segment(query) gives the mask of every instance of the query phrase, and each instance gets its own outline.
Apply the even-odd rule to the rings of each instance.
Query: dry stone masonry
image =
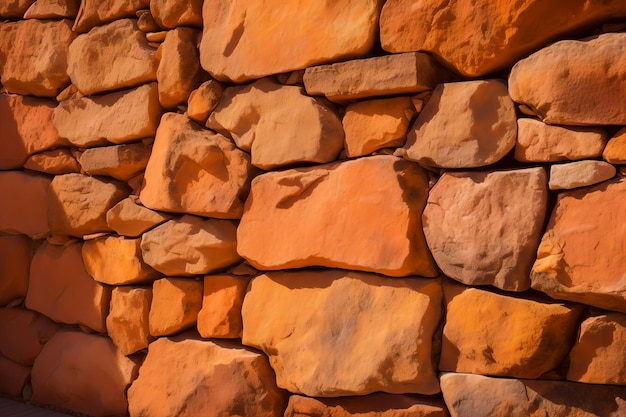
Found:
[[[626,417],[626,3],[622,0],[589,1],[351,0],[326,1],[186,0],[0,0],[0,395],[82,415],[98,417]]]

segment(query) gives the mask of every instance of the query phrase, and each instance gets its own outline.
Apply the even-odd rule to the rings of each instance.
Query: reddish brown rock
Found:
[[[51,183],[48,195],[48,221],[51,233],[81,237],[88,234],[109,231],[105,216],[108,210],[128,195],[129,191],[124,184],[110,180],[104,180],[79,174],[68,174],[55,177]]]
[[[238,0],[232,1],[205,1],[203,6],[204,26],[200,50],[202,66],[214,77],[221,81],[241,82],[265,76],[304,68],[320,63],[338,61],[365,55],[371,50],[376,41],[378,29],[378,16],[383,1],[375,0],[321,3],[317,2],[289,3],[273,0],[269,3],[261,3]],[[259,49],[268,52],[263,57],[259,57]]]
[[[59,175],[71,173],[80,173],[80,165],[70,150],[65,148],[60,148],[54,150],[41,152],[30,156],[24,165],[24,168],[28,169],[53,175]]]
[[[79,12],[73,28],[74,31],[83,33],[88,32],[91,28],[105,24],[123,18],[135,17],[137,11],[148,8],[151,0],[81,0],[81,4]]]
[[[147,357],[140,370],[138,377],[128,391],[129,411],[131,417],[157,417],[234,416],[276,417],[281,416],[285,408],[286,400],[284,393],[276,387],[274,374],[267,361],[266,357],[259,353],[231,342],[198,340],[193,334],[187,333],[175,338],[161,338],[150,344]]]
[[[152,149],[150,145],[141,143],[119,145],[94,148],[88,149],[81,153],[79,157],[80,164],[84,172],[90,175],[103,175],[112,177],[122,181],[126,181],[134,177],[145,170]]]
[[[153,83],[130,90],[112,93],[91,98],[87,97],[72,99],[61,102],[54,112],[53,121],[61,136],[68,139],[73,145],[81,147],[90,147],[107,144],[111,142],[117,144],[135,141],[142,138],[154,136],[162,113],[158,100],[157,86]]]
[[[6,394],[12,397],[21,398],[24,389],[29,381],[31,373],[31,368],[26,366],[20,365],[10,360],[0,356],[0,393]]]
[[[190,93],[188,101],[187,115],[192,119],[203,125],[205,124],[209,116],[218,104],[223,94],[223,88],[216,80],[208,80],[200,85],[199,87]]]
[[[0,311],[0,354],[8,359],[25,366],[31,366],[43,347],[59,329],[60,325],[52,321],[46,317],[32,311],[22,308],[2,308]]]
[[[152,15],[159,26],[166,29],[172,29],[181,26],[191,26],[202,27],[202,0],[150,0],[150,10]]]
[[[428,245],[438,265],[446,276],[469,285],[493,285],[504,290],[523,291],[530,287],[529,273],[536,256],[547,208],[548,196],[546,172],[541,168],[530,168],[520,170],[485,172],[451,172],[443,174],[431,191],[427,205],[422,216],[424,231]]]
[[[280,85],[269,79],[263,79],[249,85],[232,87],[225,89],[221,101],[211,115],[207,123],[207,127],[233,138],[238,147],[251,153],[252,164],[262,169],[268,170],[304,162],[329,162],[337,158],[343,146],[344,133],[340,120],[330,108],[317,99],[305,95],[301,87]]]
[[[141,205],[137,196],[128,196],[130,197],[121,201],[108,211],[106,215],[107,225],[118,234],[130,237],[136,237],[158,225],[170,219],[172,216],[168,214],[156,212]]]
[[[27,10],[24,14],[24,19],[49,19],[74,18],[77,16],[80,5],[80,0],[36,0]]]
[[[593,26],[606,20],[626,15],[626,6],[619,0],[605,1],[600,3],[577,0],[564,3],[533,0],[523,0],[516,2],[485,2],[480,4],[467,0],[451,2],[442,0],[432,0],[416,3],[409,0],[392,0],[386,2],[380,17],[381,41],[383,48],[390,52],[402,52],[420,50],[427,51],[449,66],[467,77],[474,78],[510,67],[518,60],[558,37],[575,30]],[[561,13],[566,4],[568,13]],[[542,25],[537,24],[538,19],[542,19]]]
[[[49,177],[45,176],[17,171],[0,171],[0,195],[12,197],[0,199],[0,232],[12,234],[25,234],[34,238],[45,237],[50,231],[47,220],[48,208],[48,190],[51,182]]]
[[[111,298],[110,310],[106,320],[107,333],[122,354],[129,355],[147,347],[152,338],[149,333],[149,316],[150,306],[152,299],[152,290],[149,288],[126,286],[113,287]]]
[[[171,335],[195,327],[198,314],[202,306],[203,292],[203,282],[187,278],[163,278],[153,282],[153,296],[150,309],[149,318],[149,325],[150,335],[155,336],[162,336]]]
[[[583,40],[567,40],[558,42],[543,49],[518,62],[511,71],[509,81],[509,90],[513,100],[528,106],[545,122],[551,124],[580,125],[626,125],[626,100],[616,91],[623,91],[626,87],[626,33],[607,33]]]
[[[623,245],[626,227],[623,221],[626,216],[626,180],[622,178],[608,181],[595,186],[582,188],[578,190],[560,193],[543,238],[537,252],[537,259],[533,266],[531,276],[533,288],[546,293],[554,298],[579,302],[609,310],[614,310],[626,313],[626,283],[624,279],[626,268],[626,252]]]
[[[155,32],[161,29],[157,24],[154,19],[150,11],[151,10],[141,10],[137,12],[138,21],[137,22],[139,29],[146,33]]]
[[[556,164],[551,166],[550,171],[549,188],[552,190],[569,189],[593,185],[609,179],[616,175],[616,168],[612,165],[603,161],[587,160],[561,164]]]
[[[0,235],[0,306],[4,306],[12,301],[25,296],[28,288],[28,280],[31,257],[32,243],[31,239],[23,235]]]
[[[36,360],[32,370],[33,402],[66,409],[96,417],[115,416],[125,415],[127,411],[126,389],[136,375],[139,366],[120,352],[109,338],[75,331],[60,331],[46,345]]]
[[[250,277],[239,277],[223,274],[225,275],[217,275],[205,276],[204,281],[202,304],[202,308],[199,312],[197,319],[197,328],[200,335],[204,338],[240,338],[243,328],[241,314],[242,305]]]
[[[141,246],[144,261],[155,269],[166,275],[173,276],[182,275],[184,276],[206,274],[219,271],[240,261],[240,257],[236,250],[236,226],[232,221],[213,219],[202,219],[188,214],[178,219],[171,220],[143,234]]]
[[[93,280],[85,270],[81,254],[81,243],[73,242],[69,243],[65,246],[55,246],[44,241],[35,254],[31,264],[29,286],[25,304],[27,308],[37,311],[58,322],[84,325],[100,332],[105,332],[105,320],[108,310],[111,289]]]
[[[604,150],[602,155],[604,159],[610,163],[615,164],[626,164],[626,128],[623,128],[615,134],[611,140],[607,144]]]
[[[17,18],[21,19],[26,11],[31,5],[35,0],[5,0],[0,6],[0,16],[7,18]]]
[[[517,131],[515,108],[510,98],[505,84],[496,79],[442,84],[433,91],[432,96],[409,130],[405,147],[406,158],[418,162],[422,165],[443,168],[474,168],[492,164],[500,160],[515,146]]]

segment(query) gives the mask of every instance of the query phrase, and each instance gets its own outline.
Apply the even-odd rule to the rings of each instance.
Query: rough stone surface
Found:
[[[22,397],[22,393],[30,378],[31,368],[26,366],[20,365],[10,360],[0,356],[0,393],[6,394],[13,397],[18,398]]]
[[[204,26],[200,52],[202,66],[217,80],[240,82],[265,76],[305,68],[316,64],[361,56],[369,52],[376,41],[378,29],[378,16],[383,1],[377,0],[334,2],[285,2],[274,0],[265,3],[251,2],[241,0],[229,1],[204,1],[203,10]],[[267,51],[263,57],[259,56],[258,50]]]
[[[135,17],[136,12],[142,9],[148,9],[151,0],[81,0],[81,4],[77,18],[74,25],[73,30],[78,32],[85,33],[89,31],[92,27],[98,26],[123,18]]]
[[[108,210],[128,195],[129,191],[123,184],[115,181],[104,180],[79,174],[67,174],[65,175],[55,176],[50,185],[48,196],[48,221],[51,231],[55,234],[75,236],[79,237],[93,233],[109,231],[105,216]]]
[[[517,131],[515,108],[510,98],[505,83],[495,79],[442,84],[436,87],[430,99],[409,130],[405,147],[406,157],[423,165],[442,168],[474,168],[492,164],[500,160],[515,146]]]
[[[199,340],[191,334],[186,334],[176,338],[161,338],[150,344],[147,356],[139,372],[139,376],[128,391],[130,417],[160,417],[231,416],[239,415],[243,416],[272,417],[282,416],[286,401],[285,394],[275,386],[275,376],[265,357],[257,352],[230,342],[205,341]]]
[[[150,335],[155,336],[163,336],[170,335],[195,327],[198,314],[202,306],[203,292],[203,283],[194,279],[182,278],[163,278],[153,282],[153,296],[150,309],[149,318],[149,327]]]
[[[30,7],[35,0],[6,0],[0,4],[0,16],[10,18],[22,18],[27,9]]]
[[[225,89],[221,101],[211,115],[207,123],[208,127],[233,138],[235,142],[241,149],[251,152],[252,164],[264,170],[305,162],[323,163],[335,160],[342,148],[344,136],[341,122],[332,110],[317,99],[305,95],[303,89],[297,86],[283,86],[268,79],[263,79],[246,86],[238,86]]]
[[[549,186],[550,190],[569,189],[593,185],[609,179],[616,175],[616,168],[612,165],[603,161],[585,160],[562,164],[551,165],[550,172]]]
[[[200,335],[205,338],[241,338],[242,331],[243,327],[241,315],[241,309],[250,278],[248,277],[239,277],[225,274],[223,275],[217,275],[205,276],[202,303],[202,308],[199,313],[197,319],[197,328]]]
[[[188,101],[187,115],[192,119],[203,125],[205,124],[209,116],[218,104],[223,94],[223,87],[216,80],[208,80],[200,85],[199,87],[190,93]]]
[[[445,275],[468,285],[481,285],[490,284],[505,290],[520,291],[528,289],[530,285],[529,273],[534,261],[546,215],[548,196],[546,171],[542,168],[529,168],[520,170],[485,172],[449,172],[442,175],[432,190],[422,217],[424,231],[428,245],[437,263]]]
[[[76,18],[80,5],[80,0],[36,0],[27,10],[24,14],[24,19],[43,19]]]
[[[391,156],[374,156],[341,163],[269,173],[256,177],[252,184],[250,196],[247,201],[245,211],[238,229],[238,252],[254,267],[261,270],[322,266],[369,271],[394,276],[420,275],[435,276],[437,271],[423,236],[420,216],[425,205],[428,192],[428,178],[424,171],[416,164]]]
[[[626,225],[623,220],[626,216],[626,180],[622,178],[608,181],[591,187],[560,193],[543,238],[537,252],[537,259],[533,266],[531,276],[533,288],[546,293],[554,298],[574,301],[610,310],[614,310],[626,313],[626,283],[624,279],[626,268],[626,251],[624,251],[624,237],[626,233]]]
[[[140,143],[134,143],[132,144],[127,144],[86,149],[79,157],[79,162],[84,172],[90,175],[103,175],[112,177],[122,181],[126,181],[134,177],[144,171],[151,153],[151,145]]]
[[[626,164],[626,128],[623,128],[615,134],[607,144],[604,150],[602,155],[605,160],[610,163],[615,164]]]
[[[146,33],[146,34],[156,32],[161,29],[157,24],[154,19],[150,11],[151,10],[142,10],[137,12],[138,21],[137,22],[139,29]]]
[[[271,272],[253,279],[244,301],[242,312],[244,328],[242,342],[262,350],[269,356],[271,364],[277,375],[277,384],[293,393],[317,396],[363,395],[375,392],[435,394],[440,390],[432,361],[433,335],[439,324],[441,312],[441,285],[439,280],[417,279],[390,279],[378,275],[335,270],[328,271]]]
[[[615,93],[626,89],[626,33],[607,33],[584,40],[567,40],[558,42],[545,48],[518,62],[511,71],[509,82],[509,91],[514,101],[526,104],[546,123],[572,125],[626,125],[626,101],[621,94]]]
[[[107,333],[122,354],[129,355],[147,347],[152,339],[149,333],[149,316],[150,306],[152,299],[152,290],[147,288],[128,286],[120,286],[113,288],[111,298],[109,313],[106,319]]]
[[[137,373],[138,365],[120,352],[109,338],[87,334],[77,331],[60,331],[48,342],[36,360],[32,370],[33,402],[55,406],[98,417],[125,415],[127,408],[125,391]]]
[[[31,366],[45,344],[59,330],[60,325],[52,321],[46,317],[32,311],[22,308],[2,308],[0,311],[0,354],[8,359],[25,366]]]
[[[588,158],[595,158],[601,155],[607,142],[606,132],[596,128],[581,128],[557,126],[552,126],[533,119],[523,118],[517,120],[518,126],[517,142],[514,155],[516,160],[523,162],[554,162],[568,160],[578,160]]]
[[[80,173],[80,166],[70,149],[60,148],[55,150],[45,151],[32,155],[28,159],[24,165],[24,168],[53,175],[59,175],[71,173]]]
[[[111,290],[105,286],[93,280],[85,270],[81,254],[81,243],[75,242],[69,243],[65,246],[55,246],[44,241],[34,255],[31,266],[28,292],[26,298],[26,307],[32,310],[37,311],[58,322],[84,325],[100,332],[105,332],[105,320],[108,310]]]
[[[601,2],[590,2],[583,0],[568,1],[567,3],[532,0],[522,0],[515,2],[485,2],[478,4],[468,0],[450,2],[445,0],[433,0],[418,2],[407,0],[389,0],[384,6],[380,18],[381,42],[384,49],[391,52],[401,52],[417,50],[427,51],[465,76],[474,78],[510,67],[517,61],[556,38],[574,30],[595,25],[605,20],[626,16],[626,6],[619,0],[612,0]],[[567,14],[561,13],[565,4],[568,10]]]
[[[142,138],[154,136],[162,113],[158,100],[157,85],[153,83],[130,90],[117,92],[91,98],[87,97],[72,99],[61,102],[54,112],[53,121],[61,136],[68,139],[73,145],[81,147],[89,147],[108,144],[110,142],[118,144],[135,141]]]
[[[187,275],[197,275],[215,272],[237,263],[241,259],[236,250],[236,225],[229,220],[205,219],[189,215],[185,215],[178,219],[173,219],[151,230],[143,235],[141,245],[144,261],[155,269],[168,276]]]
[[[136,237],[158,225],[170,219],[172,216],[168,214],[156,212],[141,205],[137,196],[132,196],[121,201],[108,211],[106,215],[107,225],[118,234],[130,237]]]
[[[618,417],[626,414],[626,387],[620,387],[582,384],[560,381],[529,381],[501,378],[495,378],[479,375],[447,373],[441,376],[441,386],[445,400],[452,417],[499,417],[522,416],[579,417]]]
[[[152,15],[159,26],[165,29],[173,29],[179,26],[191,26],[202,27],[202,0],[150,0],[150,10]]]
[[[49,232],[47,217],[48,207],[47,195],[51,180],[46,176],[16,171],[0,172],[0,195],[12,197],[0,199],[0,232],[12,234],[25,234],[34,238],[45,237]]]
[[[3,23],[0,27],[0,71],[4,88],[9,92],[14,93],[47,97],[54,97],[66,87],[70,81],[67,71],[68,51],[69,47],[76,35],[71,29],[71,21],[67,20],[55,21],[42,21],[33,19],[9,23]]]
[[[163,117],[158,129],[151,156],[146,168],[145,182],[140,194],[141,202],[151,209],[192,214],[220,218],[240,218],[243,211],[244,202],[249,190],[251,178],[253,174],[249,155],[238,149],[233,143],[222,136],[201,128],[183,114],[167,113]]]
[[[28,280],[31,257],[32,243],[31,239],[23,235],[0,235],[0,306],[3,306],[14,300],[25,296],[28,288]]]

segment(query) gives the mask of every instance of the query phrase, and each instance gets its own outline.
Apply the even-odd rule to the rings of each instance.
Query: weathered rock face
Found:
[[[20,365],[10,360],[0,356],[0,375],[3,375],[0,379],[0,393],[6,394],[13,397],[18,398],[22,397],[23,391],[30,379],[31,368],[26,366]]]
[[[332,110],[317,99],[305,95],[302,87],[292,86],[283,86],[268,79],[263,79],[249,85],[226,88],[220,102],[209,118],[207,126],[228,136],[232,137],[241,149],[251,152],[252,164],[265,170],[305,162],[315,162],[322,163],[334,160],[342,149],[344,136],[341,122]]]
[[[48,19],[73,18],[77,16],[80,4],[80,0],[36,0],[26,11],[24,14],[24,19]]]
[[[607,33],[581,41],[573,40],[561,41],[545,48],[518,62],[511,71],[509,85],[510,94],[514,101],[525,104],[529,107],[547,123],[571,125],[626,125],[626,102],[620,94],[615,94],[616,91],[623,91],[626,86],[626,33]]]
[[[196,89],[190,93],[188,101],[187,115],[192,119],[203,125],[205,124],[209,116],[218,104],[223,93],[223,88],[216,80],[210,80],[203,83]]]
[[[22,17],[26,11],[32,4],[36,0],[7,0],[0,5],[0,16],[4,17],[15,18],[22,18]]]
[[[610,163],[615,164],[626,164],[626,128],[623,128],[615,134],[615,135],[607,144],[604,150],[602,155],[604,159]]]
[[[79,162],[84,172],[90,175],[106,175],[123,181],[127,181],[144,171],[148,162],[152,149],[150,145],[141,143],[133,143],[123,145],[109,146],[87,149],[79,157]]]
[[[24,168],[53,175],[61,175],[71,173],[80,173],[80,165],[69,149],[61,148],[35,154],[28,158],[28,159],[24,165]]]
[[[198,314],[202,306],[203,290],[203,282],[192,279],[182,278],[163,278],[154,282],[153,287],[153,298],[151,304],[149,318],[149,325],[150,335],[155,336],[163,336],[170,335],[195,327]]]
[[[428,187],[428,177],[418,165],[392,156],[376,156],[346,162],[265,174],[255,178],[238,231],[238,253],[259,270],[322,266],[369,271],[394,276],[420,275],[435,276],[437,271],[427,247],[421,228],[420,215],[426,202]]]
[[[5,357],[17,363],[27,366],[31,366],[45,344],[59,330],[60,325],[39,314],[23,308],[4,308],[0,310],[0,354]]]
[[[595,3],[579,0],[567,2],[568,15],[560,14],[563,6],[560,2],[545,2],[534,0],[524,0],[513,3],[507,2],[488,2],[479,4],[469,1],[448,2],[443,0],[433,0],[416,3],[405,0],[392,0],[386,2],[380,18],[381,42],[384,49],[391,52],[422,50],[430,52],[458,72],[469,77],[477,77],[510,67],[518,60],[559,36],[578,28],[595,25],[605,19],[626,15],[626,7],[618,0]],[[537,20],[547,16],[551,17],[538,25]]]
[[[252,3],[240,0],[232,1],[205,1],[203,7],[204,26],[200,52],[202,67],[218,80],[240,82],[272,74],[290,71],[329,61],[336,61],[365,54],[373,47],[378,31],[378,15],[382,4],[381,0],[351,1],[339,3],[298,2],[288,3],[274,0],[270,3]],[[258,50],[268,51],[266,56],[259,57]]]
[[[273,372],[264,356],[247,348],[232,343],[198,340],[191,334],[186,334],[177,338],[161,338],[150,344],[147,357],[140,370],[138,377],[128,391],[129,411],[131,417],[192,417],[200,415],[213,416],[227,416],[234,415],[268,417],[282,416],[286,401],[284,394],[276,387]],[[163,362],[169,365],[163,368]]]
[[[498,80],[481,80],[464,82],[441,84],[433,92],[432,96],[409,131],[405,148],[407,158],[426,166],[445,168],[468,168],[489,165],[501,159],[515,146],[517,129],[515,109],[504,83]]]
[[[156,212],[141,205],[137,196],[131,196],[121,201],[108,211],[106,215],[107,225],[118,234],[130,237],[136,237],[158,225],[170,219],[172,216],[168,214]]]
[[[249,281],[249,277],[239,277],[225,274],[223,275],[212,275],[204,277],[204,282],[202,302],[202,309],[199,311],[197,319],[197,328],[200,335],[204,338],[240,338],[243,327],[241,315],[241,310],[244,298]]]
[[[609,179],[616,175],[616,168],[612,165],[604,161],[587,160],[583,161],[579,161],[563,164],[552,165],[550,171],[549,189],[553,190],[568,189],[593,185]]]
[[[107,333],[122,354],[129,355],[147,347],[152,338],[149,333],[149,316],[150,306],[152,299],[152,290],[149,288],[126,286],[113,287],[111,298],[109,313],[106,319],[106,323]]]
[[[431,191],[422,218],[426,239],[434,258],[444,274],[451,278],[469,285],[481,285],[490,284],[505,290],[522,291],[530,287],[529,273],[535,258],[546,214],[548,193],[546,173],[542,167],[508,171],[444,173]]]
[[[242,312],[244,328],[242,342],[262,350],[267,354],[276,373],[278,385],[292,392],[313,396],[363,395],[378,391],[394,393],[413,393],[434,394],[440,390],[432,361],[434,333],[439,324],[441,309],[441,287],[439,281],[413,278],[391,280],[382,276],[336,270],[328,271],[271,272],[253,279],[244,301]],[[372,331],[367,329],[376,329],[374,338]]]
[[[626,268],[626,253],[623,249],[626,226],[623,221],[626,216],[626,179],[615,179],[595,186],[573,191],[560,193],[549,223],[537,252],[537,259],[533,266],[531,277],[533,288],[546,293],[554,298],[580,302],[609,310],[620,311],[626,313],[626,284],[623,279]]]
[[[148,9],[151,0],[81,0],[79,12],[73,28],[74,31],[85,33],[95,26],[99,26],[122,18],[135,17],[135,13],[141,9]]]
[[[31,257],[32,241],[28,237],[21,235],[0,235],[0,306],[3,306],[14,300],[25,296],[28,288],[28,280]]]
[[[0,199],[0,232],[12,234],[25,234],[34,238],[45,237],[49,232],[47,217],[48,207],[48,190],[51,180],[46,176],[16,171],[0,172],[0,195],[11,197]]]
[[[146,170],[145,183],[140,194],[141,201],[146,207],[157,210],[186,213],[219,218],[240,218],[243,211],[243,205],[249,189],[251,178],[253,174],[249,156],[224,137],[199,127],[186,116],[172,113],[168,113],[163,116]]]
[[[33,402],[55,406],[98,417],[125,415],[127,408],[125,391],[137,373],[138,365],[118,351],[112,341],[105,337],[86,334],[76,331],[60,331],[48,342],[36,360],[32,370]]]
[[[186,1],[174,0],[150,0],[150,11],[158,25],[165,29],[172,29],[181,26],[193,26],[202,27],[202,0],[190,0]]]

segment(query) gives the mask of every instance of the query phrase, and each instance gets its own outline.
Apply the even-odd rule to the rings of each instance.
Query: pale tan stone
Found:
[[[264,174],[254,179],[244,214],[238,228],[238,252],[254,267],[261,270],[321,266],[369,271],[394,276],[418,275],[435,276],[437,271],[423,236],[420,215],[425,205],[428,191],[428,177],[417,164],[390,156],[374,156],[345,162]]]
[[[230,141],[220,135],[202,128],[183,115],[168,112],[163,117],[158,129],[155,141],[145,174],[145,182],[140,194],[141,202],[148,208],[165,211],[194,214],[202,216],[221,218],[240,218],[243,211],[243,205],[249,190],[251,178],[253,174],[249,155],[239,149]]]
[[[527,104],[545,123],[581,126],[588,125],[626,125],[626,101],[619,92],[626,90],[626,33],[607,33],[582,40],[566,40],[555,43],[518,62],[511,71],[509,79],[509,92],[515,102]]]
[[[200,85],[199,87],[190,93],[188,101],[187,115],[192,119],[203,125],[205,124],[209,116],[218,104],[223,94],[223,88],[220,83],[214,80],[208,80]]]
[[[306,68],[319,63],[338,61],[365,55],[372,49],[377,38],[378,26],[378,17],[382,4],[381,0],[330,2],[286,2],[275,0],[263,3],[238,0],[204,1],[203,10],[204,26],[200,52],[202,66],[215,78],[221,81],[241,82],[273,74]],[[261,56],[258,51],[265,51]]]
[[[165,336],[174,334],[192,328],[196,326],[198,314],[202,306],[203,292],[203,282],[190,278],[162,278],[154,282],[152,291],[153,295],[150,308],[149,319],[149,331],[151,336]]]
[[[202,27],[202,6],[203,0],[150,0],[150,11],[157,24],[164,29],[173,29],[182,26],[189,26]]]
[[[78,15],[73,28],[74,31],[84,33],[88,32],[91,28],[105,24],[119,19],[126,18],[135,17],[137,11],[148,8],[151,0],[81,0],[81,4]]]
[[[70,150],[66,148],[59,148],[57,149],[48,151],[44,151],[30,156],[24,164],[24,168],[36,171],[53,175],[59,175],[80,172],[80,165]]]
[[[137,196],[129,196],[129,198],[124,199],[114,206],[107,212],[106,217],[107,225],[113,230],[120,235],[131,237],[136,237],[172,218],[172,215],[165,213],[161,213],[154,211],[142,206]]]
[[[616,168],[612,165],[604,161],[586,160],[560,164],[551,165],[550,172],[549,186],[550,190],[556,190],[569,189],[593,185],[609,179],[616,175]]]
[[[157,85],[153,83],[130,90],[117,92],[91,98],[87,97],[67,100],[60,103],[54,112],[53,121],[58,130],[61,137],[66,138],[75,146],[86,147],[108,144],[109,142],[118,144],[135,141],[139,139],[154,136],[162,113],[158,100]]]
[[[4,0],[0,5],[0,16],[8,18],[19,18],[21,19],[26,11],[31,5],[35,0]]]
[[[31,366],[43,347],[61,327],[59,324],[55,323],[46,317],[24,308],[2,308],[0,311],[0,354],[8,359],[25,366]]]
[[[265,170],[307,162],[325,163],[336,159],[343,146],[344,133],[341,122],[332,109],[319,100],[305,95],[302,87],[292,86],[283,86],[266,78],[249,85],[226,88],[223,93],[221,101],[208,119],[207,127],[233,138],[238,147],[251,153],[252,164]]]
[[[222,275],[215,275],[205,276],[204,281],[202,304],[202,308],[199,312],[197,319],[197,328],[200,335],[205,338],[241,338],[243,326],[241,316],[241,310],[244,297],[250,278],[248,277],[238,277],[224,274]]]
[[[36,0],[26,11],[24,14],[24,19],[49,19],[74,18],[77,16],[80,5],[80,0]]]
[[[122,354],[129,355],[147,347],[153,338],[149,335],[149,316],[150,306],[152,299],[152,290],[147,288],[128,286],[121,286],[113,288],[111,298],[109,313],[106,320],[107,333]]]
[[[150,43],[158,43],[160,44],[164,42],[166,38],[168,31],[159,31],[157,32],[150,32],[145,34],[145,36],[146,40]],[[161,56],[161,52],[157,50],[156,56],[157,60],[162,61],[160,57]]]
[[[23,391],[30,379],[31,369],[32,368],[18,364],[10,360],[0,356],[0,393],[6,394],[13,397],[18,398],[22,397]]]
[[[31,239],[23,235],[0,235],[0,306],[4,306],[14,300],[24,297],[27,293],[29,272],[31,257],[32,243]]]
[[[122,181],[126,181],[134,177],[145,170],[151,153],[152,148],[150,145],[141,143],[119,145],[94,148],[88,149],[81,153],[79,157],[80,164],[84,172],[90,175],[102,175],[109,176]]]
[[[173,276],[182,275],[184,276],[206,274],[219,271],[242,260],[236,250],[236,225],[229,220],[205,219],[189,215],[185,215],[177,219],[173,219],[143,234],[141,246],[144,261],[155,269],[166,275]]]
[[[46,237],[50,231],[47,220],[48,212],[48,190],[51,182],[50,177],[18,171],[0,171],[0,195],[11,197],[0,199],[0,232],[12,234],[25,234],[34,238]]]
[[[607,144],[602,154],[603,158],[608,162],[614,164],[626,164],[626,128],[623,128],[616,133]]]

